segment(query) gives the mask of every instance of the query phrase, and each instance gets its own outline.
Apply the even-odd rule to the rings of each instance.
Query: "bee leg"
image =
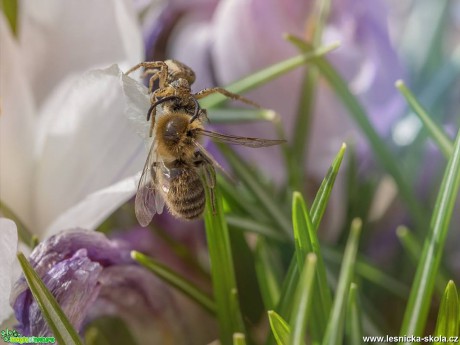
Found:
[[[204,89],[193,95],[196,99],[200,99],[214,93],[219,93],[231,99],[238,100],[242,102],[253,106],[257,108],[262,108],[261,106],[254,102],[239,95],[226,90],[226,89],[218,87],[213,87],[215,88],[210,88]]]
[[[129,74],[142,67],[144,67],[145,71],[143,77],[147,76],[149,73],[154,75],[150,78],[149,85],[149,91],[152,92],[153,88],[153,82],[157,79],[159,79],[159,87],[161,88],[165,87],[168,73],[168,67],[166,63],[162,61],[156,61],[152,62],[142,62],[129,69],[125,74]]]

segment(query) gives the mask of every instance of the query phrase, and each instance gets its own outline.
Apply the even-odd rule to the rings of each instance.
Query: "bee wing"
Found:
[[[264,147],[276,145],[281,144],[287,142],[284,140],[274,140],[258,138],[250,137],[243,137],[223,134],[212,131],[207,130],[200,128],[194,130],[196,130],[199,134],[207,136],[211,138],[216,141],[231,144],[241,145],[254,148]]]
[[[202,160],[200,164],[200,168],[206,185],[209,188],[210,198],[213,214],[217,213],[216,212],[216,203],[215,198],[214,189],[216,185],[216,175],[215,166],[221,169],[225,173],[223,169],[219,164],[206,150],[202,145],[197,142],[194,142],[200,156]]]
[[[157,187],[158,181],[157,167],[155,163],[157,162],[156,146],[155,141],[151,147],[139,181],[137,193],[135,199],[135,213],[140,225],[145,227],[149,224],[156,213],[161,214],[163,210],[165,202]]]

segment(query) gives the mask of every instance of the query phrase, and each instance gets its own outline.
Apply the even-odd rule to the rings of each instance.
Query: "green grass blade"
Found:
[[[398,80],[395,85],[398,90],[399,90],[415,113],[420,119],[427,130],[431,137],[438,146],[441,151],[447,160],[452,154],[453,150],[453,143],[441,128],[433,121],[428,113],[418,101],[412,93],[406,86],[402,80]]]
[[[0,201],[0,213],[3,217],[8,218],[12,220],[16,223],[18,234],[19,239],[24,243],[29,246],[29,247],[34,248],[34,240],[32,235],[30,231],[26,228],[24,224],[14,212],[4,203]]]
[[[279,300],[280,294],[280,279],[275,268],[276,265],[273,261],[268,249],[267,243],[264,238],[259,238],[256,245],[255,254],[255,268],[260,288],[260,290],[266,311],[274,309]]]
[[[316,57],[321,56],[339,47],[339,43],[335,43],[324,47],[320,47],[311,52],[306,53],[283,61],[261,70],[225,87],[229,91],[235,93],[240,94],[264,84],[306,63]],[[221,104],[227,100],[225,96],[218,94],[214,94],[200,100],[200,106],[205,109],[213,108]]]
[[[228,147],[224,145],[218,145],[220,150],[227,160],[240,180],[244,183],[254,196],[257,202],[262,206],[266,213],[268,215],[272,218],[284,233],[285,236],[291,236],[291,225],[288,219],[279,207],[279,206],[273,198],[273,195],[261,184],[259,179],[254,175],[238,155]]]
[[[350,288],[354,273],[354,266],[358,249],[358,245],[362,224],[360,219],[355,219],[352,223],[350,233],[345,250],[343,262],[341,269],[338,283],[334,301],[329,320],[328,321],[324,338],[322,344],[325,345],[335,345],[342,344],[343,340],[343,333],[347,302]]]
[[[319,74],[316,68],[310,66],[304,73],[304,77],[301,89],[301,95],[297,109],[297,114],[295,123],[292,143],[288,157],[289,175],[289,184],[293,190],[304,190],[303,181],[303,169],[298,169],[299,166],[303,167],[307,159],[306,150],[310,132],[310,124],[315,104],[315,98],[318,79]],[[312,38],[313,47],[317,47],[321,44],[323,32],[330,10],[330,0],[316,0],[314,4],[314,9],[309,18],[309,28],[313,29]]]
[[[333,187],[346,150],[346,145],[347,144],[343,143],[339,151],[333,161],[325,177],[322,182],[311,207],[311,217],[313,225],[316,231],[317,230],[326,209],[329,199]]]
[[[408,304],[406,309],[400,334],[403,335],[407,334],[418,335],[422,334],[425,326],[433,290],[440,263],[449,226],[460,182],[460,131],[457,135],[454,146],[454,151],[448,163],[437,198],[435,207],[430,224],[430,231],[424,245],[421,257],[413,284]]]
[[[313,65],[317,67],[321,74],[328,82],[328,83],[348,109],[351,116],[361,129],[363,133],[366,137],[374,153],[376,158],[385,169],[393,178],[398,187],[401,195],[418,226],[422,229],[426,227],[425,214],[421,207],[410,186],[404,177],[398,165],[398,161],[390,151],[384,142],[373,127],[364,109],[356,97],[352,94],[344,80],[327,60],[320,57],[309,60]],[[302,40],[293,36],[287,37],[291,42],[304,51],[311,51],[311,46]]]
[[[444,293],[442,299],[438,314],[437,322],[434,334],[436,336],[443,336],[449,339],[449,337],[457,337],[460,335],[459,331],[460,315],[460,309],[457,291],[455,284],[451,279],[447,285]],[[436,344],[441,344],[440,342]]]
[[[17,35],[18,19],[18,1],[16,0],[1,0],[0,3],[0,7],[4,13],[5,16],[10,26],[11,30],[15,36]]]
[[[220,108],[218,109],[213,109],[208,112],[208,116],[210,124],[227,124],[247,122],[262,121],[274,121],[276,117],[276,113],[272,110],[264,109],[254,109],[232,108]]]
[[[243,333],[234,333],[233,336],[233,345],[246,345],[246,341],[245,336]]]
[[[404,249],[405,249],[414,265],[416,266],[419,261],[422,250],[422,245],[415,236],[411,233],[407,227],[403,226],[399,226],[396,231],[398,237]],[[441,297],[444,293],[446,285],[448,281],[445,274],[440,267],[436,280],[435,286],[438,291]]]
[[[294,298],[294,306],[290,321],[290,329],[292,330],[289,344],[294,345],[300,345],[304,344],[306,335],[307,322],[309,318],[310,311],[314,296],[313,295],[316,265],[317,259],[315,254],[310,253],[307,257],[299,280],[299,285],[297,286]]]
[[[363,334],[361,312],[361,307],[358,300],[358,288],[356,284],[352,283],[350,287],[347,309],[346,326],[345,331],[346,339],[348,339],[347,343],[354,345],[363,344]]]
[[[314,289],[316,297],[313,302],[313,309],[316,317],[312,320],[312,337],[318,341],[322,339],[332,303],[331,293],[327,281],[326,270],[322,256],[318,239],[316,235],[316,230],[313,225],[304,201],[300,193],[294,191],[293,198],[292,214],[293,220],[293,225],[295,245],[295,252],[299,271],[303,271],[303,265],[309,252],[313,252],[317,258],[316,278],[314,282]]]
[[[235,295],[237,290],[236,281],[229,235],[222,208],[222,202],[219,190],[215,187],[216,214],[213,214],[212,207],[210,201],[209,191],[206,188],[206,207],[204,215],[205,224],[208,247],[211,266],[211,272],[213,284],[214,296],[220,330],[220,340],[223,345],[232,344],[233,333],[244,332],[244,325],[238,301]]]
[[[346,146],[343,144],[335,158],[326,176],[323,180],[313,202],[311,209],[311,221],[314,227],[315,231],[317,231],[319,225],[329,200],[329,198],[345,152]],[[280,302],[277,308],[281,315],[285,316],[288,315],[292,305],[292,299],[295,287],[297,286],[299,275],[299,270],[297,266],[297,258],[295,255],[291,261],[290,266],[282,287]],[[319,286],[317,291],[320,290]]]
[[[72,345],[83,345],[77,331],[73,327],[54,297],[49,291],[23,254],[20,251],[17,256],[23,271],[25,278],[34,298],[43,314],[57,342],[61,344]]]
[[[234,227],[246,232],[254,233],[259,234],[265,237],[273,239],[279,241],[286,242],[287,238],[269,226],[262,223],[251,218],[246,218],[234,215],[227,215],[226,219],[229,226]]]
[[[277,345],[287,345],[289,341],[291,332],[290,328],[287,322],[278,314],[274,311],[270,310],[268,312],[268,316],[271,329],[276,341]]]
[[[362,278],[367,280],[395,295],[403,299],[407,299],[410,291],[409,287],[398,280],[387,274],[371,264],[367,258],[358,255],[355,265],[355,273]],[[322,251],[325,261],[331,264],[340,265],[343,261],[343,255],[336,250],[326,246],[322,246]]]
[[[216,314],[216,306],[213,300],[192,283],[169,268],[156,260],[136,251],[131,251],[131,257],[140,264],[151,272],[170,285],[174,287],[186,295],[211,314]]]

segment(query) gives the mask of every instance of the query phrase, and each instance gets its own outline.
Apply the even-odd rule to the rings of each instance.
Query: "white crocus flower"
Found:
[[[1,201],[13,211],[36,236],[42,238],[62,229],[77,226],[93,229],[121,204],[131,197],[135,190],[135,173],[141,169],[146,156],[142,141],[130,127],[128,119],[124,115],[125,105],[123,90],[120,86],[121,73],[117,67],[85,73],[89,69],[109,66],[116,63],[126,69],[142,60],[143,52],[141,37],[135,14],[128,1],[100,1],[96,2],[51,0],[47,1],[23,1],[19,10],[18,38],[13,37],[4,17],[0,16],[0,35],[2,44],[0,70],[2,113],[0,117],[0,179]]]
[[[52,0],[39,2],[28,0],[20,3],[18,37],[13,36],[4,15],[0,12],[0,106],[0,201],[12,210],[32,233],[42,239],[58,231],[75,227],[94,229],[117,208],[134,195],[139,174],[146,157],[144,143],[125,115],[126,111],[144,117],[149,106],[146,88],[123,75],[118,65],[124,70],[141,61],[143,56],[142,39],[135,14],[130,1],[66,1]],[[17,244],[16,225],[8,220],[0,219],[0,241],[3,245],[1,249],[0,272],[3,283],[0,287],[0,323],[12,315],[8,303],[11,282],[17,271],[14,267]],[[134,104],[126,101],[131,95],[136,98]]]

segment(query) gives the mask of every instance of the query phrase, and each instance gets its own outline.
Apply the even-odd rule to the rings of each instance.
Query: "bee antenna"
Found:
[[[148,111],[147,116],[147,121],[149,121],[150,120],[151,114],[154,108],[159,105],[167,101],[174,99],[180,99],[180,97],[176,96],[167,96],[169,97],[165,97],[151,104],[151,105]]]
[[[199,110],[201,109],[196,98],[194,97],[192,97],[193,100],[195,104],[195,109],[194,114],[190,120],[190,124],[191,123],[199,117]]]

